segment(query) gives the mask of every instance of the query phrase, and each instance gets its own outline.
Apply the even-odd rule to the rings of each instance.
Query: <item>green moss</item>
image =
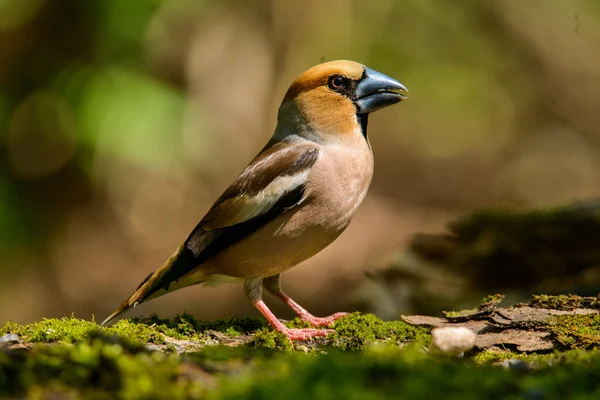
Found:
[[[93,322],[78,319],[73,316],[68,317],[67,316],[60,318],[46,318],[41,321],[30,324],[20,325],[10,321],[5,324],[0,330],[0,336],[9,333],[13,333],[18,335],[23,340],[31,342],[55,342],[60,341],[70,343],[81,341],[87,337],[90,332],[99,328],[98,325]]]
[[[270,327],[266,327],[264,322],[255,318],[244,318],[222,319],[205,322],[198,321],[188,314],[184,314],[169,320],[156,317],[137,319],[122,319],[109,328],[101,328],[94,322],[81,320],[72,316],[58,319],[47,319],[31,324],[19,325],[9,321],[0,331],[2,334],[15,333],[28,342],[65,342],[70,343],[81,342],[100,331],[107,335],[114,335],[136,343],[165,344],[165,336],[176,338],[202,342],[206,341],[206,332],[213,330],[232,336],[238,336],[250,333],[254,333],[251,345],[256,348],[268,348],[288,351],[294,348],[284,335],[276,332]],[[336,348],[357,350],[376,342],[384,341],[394,343],[401,343],[428,340],[427,329],[409,325],[401,321],[384,322],[373,315],[356,313],[337,320],[335,326],[335,333],[325,338],[314,339],[312,344],[330,346]],[[297,319],[286,324],[290,327],[309,327],[306,323]]]
[[[257,349],[250,346],[238,346],[234,347],[221,345],[203,347],[201,350],[190,353],[186,353],[184,356],[185,359],[190,359],[196,361],[213,361],[211,362],[238,360],[265,359],[271,359],[281,353],[272,349],[264,348]]]
[[[507,360],[513,359],[522,360],[537,368],[548,366],[567,366],[575,364],[583,364],[600,360],[600,349],[588,350],[576,349],[565,351],[557,351],[550,353],[542,353],[542,354],[514,352],[501,350],[489,350],[481,352],[473,356],[471,360],[477,364],[492,364]]]
[[[402,343],[419,341],[424,343],[429,341],[428,328],[412,326],[402,321],[391,321],[385,322],[371,314],[367,314],[353,313],[336,321],[335,326],[335,333],[329,336],[332,347],[344,350],[357,350],[362,349],[378,341],[382,341],[399,344]]]
[[[122,320],[113,326],[108,328],[100,328],[95,322],[79,319],[72,316],[59,318],[50,318],[37,322],[29,324],[21,325],[9,321],[0,330],[0,336],[9,333],[17,334],[23,341],[35,343],[41,342],[45,343],[60,342],[73,343],[83,341],[92,334],[101,330],[107,334],[112,335],[116,335],[129,340],[140,343],[153,343],[160,344],[164,343],[164,337],[161,332],[146,325],[134,323],[128,320]]]
[[[234,384],[229,384],[208,395],[208,399],[237,399],[241,400],[271,398],[300,399],[304,398],[319,399],[343,398],[368,400],[372,399],[423,398],[436,398],[468,400],[486,398],[499,399],[536,398],[552,399],[573,398],[594,398],[592,394],[597,386],[597,378],[594,374],[600,371],[600,360],[595,358],[583,365],[575,363],[561,368],[543,367],[531,373],[486,365],[477,365],[463,360],[430,358],[421,352],[412,350],[352,352],[332,352],[326,355],[310,356],[295,353],[284,358],[277,358],[269,362],[270,367],[256,372]]]
[[[48,319],[29,325],[6,324],[0,333],[16,333],[26,340],[41,342],[59,342],[53,346],[34,346],[32,350],[12,350],[0,352],[0,386],[6,396],[34,398],[60,397],[65,398],[180,399],[195,398],[218,399],[299,398],[326,399],[335,398],[396,399],[400,392],[404,398],[521,398],[540,393],[547,398],[571,398],[588,392],[596,385],[600,364],[600,315],[559,316],[551,321],[549,329],[558,344],[569,351],[547,354],[517,354],[507,351],[485,351],[470,358],[432,357],[421,349],[430,339],[428,329],[412,326],[400,321],[385,322],[370,314],[353,313],[336,321],[334,335],[293,344],[258,319],[240,319],[200,322],[185,314],[171,320],[162,320],[155,317],[139,320],[122,320],[110,328],[101,329],[95,323],[74,318]],[[226,346],[207,346],[193,353],[150,352],[144,343],[162,343],[165,335],[202,339],[210,329],[238,336],[238,332],[256,332],[250,345]],[[490,365],[508,359],[523,359],[533,370],[504,368]],[[304,322],[293,320],[287,326],[304,327]],[[318,351],[291,351],[300,348]]]
[[[496,306],[501,303],[505,296],[502,294],[492,294],[494,295],[489,295],[485,297],[482,300],[482,304],[477,308],[482,309],[487,308],[491,306]]]
[[[564,351],[556,351],[552,353],[544,354],[537,354],[525,355],[524,358],[529,361],[536,364],[552,366],[567,366],[575,364],[585,364],[591,362],[595,362],[600,359],[600,349],[589,350],[575,349],[574,350]]]
[[[252,332],[264,326],[264,322],[256,318],[242,318],[220,319],[209,321],[198,321],[189,314],[184,313],[172,319],[160,319],[154,315],[148,318],[122,319],[112,326],[107,328],[100,328],[95,322],[79,319],[72,316],[57,318],[51,318],[29,324],[21,325],[8,321],[0,330],[0,336],[9,333],[15,333],[23,340],[29,342],[43,342],[47,343],[56,342],[76,343],[85,339],[93,332],[100,330],[110,335],[116,335],[140,343],[146,343],[165,344],[164,336],[202,342],[206,340],[205,333],[212,330],[222,332],[230,336],[238,336]]]
[[[294,349],[293,345],[284,334],[275,331],[270,328],[263,328],[255,333],[250,345],[256,348],[276,349],[286,351],[291,351]]]
[[[487,350],[478,353],[473,356],[472,359],[476,364],[491,364],[506,360],[513,359],[520,359],[525,357],[526,353],[518,353],[509,351],[499,350]]]
[[[584,315],[566,315],[553,318],[549,325],[549,329],[555,341],[564,348],[569,349],[592,349],[600,347],[600,315],[596,314],[588,314]]]
[[[238,336],[253,332],[265,326],[265,322],[259,318],[251,317],[247,317],[223,319],[218,319],[207,321],[198,321],[191,314],[185,313],[170,319],[163,319],[153,315],[147,318],[136,318],[131,320],[136,323],[150,326],[168,336],[179,339],[196,340],[201,340],[203,334],[207,331],[215,331],[224,333],[230,336]]]
[[[70,346],[47,346],[35,348],[29,352],[15,351],[0,354],[0,385],[3,389],[3,394],[20,395],[27,393],[35,394],[41,392],[41,387],[51,390],[62,388],[75,389],[86,397],[98,398],[97,387],[102,388],[104,397],[135,398],[147,397],[158,398],[167,398],[182,391],[175,386],[178,373],[179,358],[175,355],[168,355],[160,352],[150,353],[141,348],[133,349],[114,343],[109,343],[96,339],[90,342],[83,342]],[[180,398],[176,395],[171,398]]]
[[[300,329],[305,328],[312,328],[312,326],[307,322],[303,321],[299,318],[295,318],[285,323],[286,326],[290,328],[296,328]]]
[[[597,297],[583,297],[570,294],[565,295],[558,295],[554,296],[548,295],[534,295],[529,302],[528,305],[532,307],[570,311],[579,308],[600,309],[600,299]]]
[[[129,320],[121,320],[112,326],[103,330],[107,333],[118,335],[122,337],[142,343],[147,343],[164,344],[165,342],[164,336],[160,329],[155,329],[150,326],[133,322]]]
[[[280,352],[243,346],[234,348],[224,346],[206,347],[195,353],[178,355],[147,351],[143,346],[125,346],[104,334],[90,340],[72,345],[39,346],[30,351],[16,351],[0,352],[0,384],[4,395],[14,398],[79,398],[106,399],[110,398],[133,399],[235,399],[244,400],[270,398],[328,400],[334,398],[362,399],[438,398],[467,400],[485,398],[540,398],[551,399],[574,398],[597,398],[597,377],[600,373],[600,351],[577,350],[540,356],[522,356],[534,370],[515,370],[488,365],[492,362],[520,357],[507,352],[474,360],[431,357],[416,345],[399,347],[392,344],[371,347],[359,352],[330,349],[327,353]],[[367,316],[354,315],[349,320],[383,334],[382,322]]]

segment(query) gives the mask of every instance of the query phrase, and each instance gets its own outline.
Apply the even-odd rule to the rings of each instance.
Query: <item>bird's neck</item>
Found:
[[[345,137],[349,139],[359,137],[368,142],[366,133],[368,118],[366,114],[361,116],[354,114],[350,115],[351,121],[338,129],[328,126],[325,128],[307,118],[306,113],[301,112],[294,101],[286,101],[281,106],[278,113],[278,122],[272,139],[278,141],[293,136],[300,137],[307,140],[322,144],[329,141],[336,142],[343,141]]]

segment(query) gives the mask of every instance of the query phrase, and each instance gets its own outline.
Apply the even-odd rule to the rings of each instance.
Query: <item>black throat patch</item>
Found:
[[[361,129],[362,133],[366,140],[368,138],[367,134],[368,120],[368,113],[364,113],[366,114],[357,114],[357,119],[361,127]]]

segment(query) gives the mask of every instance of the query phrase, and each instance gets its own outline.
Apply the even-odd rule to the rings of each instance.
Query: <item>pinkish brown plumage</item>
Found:
[[[368,114],[405,99],[399,92],[407,89],[395,80],[352,61],[334,61],[318,65],[306,71],[292,83],[279,109],[277,127],[268,144],[219,198],[192,232],[163,266],[146,278],[134,293],[101,324],[105,325],[137,304],[187,286],[198,284],[212,285],[228,281],[243,281],[245,294],[274,328],[293,340],[328,335],[328,329],[291,329],[284,326],[271,312],[262,300],[262,287],[286,303],[304,320],[317,327],[331,326],[344,312],[321,318],[313,316],[280,290],[280,274],[324,249],[346,229],[367,192],[373,173],[373,157],[366,133]]]

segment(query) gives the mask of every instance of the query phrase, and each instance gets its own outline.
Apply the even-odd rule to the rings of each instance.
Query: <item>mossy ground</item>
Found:
[[[0,354],[0,384],[5,395],[44,399],[51,393],[57,398],[73,398],[174,399],[200,398],[215,399],[301,399],[395,399],[399,398],[494,399],[562,399],[566,398],[595,399],[600,393],[597,377],[600,372],[600,353],[577,351],[548,356],[531,356],[531,362],[537,362],[535,368],[526,371],[476,363],[468,359],[434,357],[417,346],[398,347],[389,345],[377,346],[360,352],[335,350],[320,354],[298,352],[288,353],[264,349],[250,353],[246,349],[218,346],[183,355],[152,352],[98,339],[69,346],[48,346],[36,347],[28,353],[21,351]]]
[[[300,398],[324,399],[341,398],[345,399],[448,398],[472,399],[487,398],[509,399],[524,398],[529,399],[600,398],[600,350],[595,347],[600,338],[600,317],[593,315],[559,316],[547,326],[561,350],[547,354],[529,354],[498,350],[467,354],[462,358],[439,356],[426,350],[430,338],[428,329],[412,326],[400,321],[382,321],[372,315],[355,313],[336,321],[335,334],[311,341],[291,344],[281,335],[272,331],[260,318],[243,318],[201,322],[186,313],[169,321],[155,317],[121,321],[109,328],[100,328],[96,323],[71,317],[48,319],[28,325],[6,324],[0,331],[0,336],[12,332],[29,344],[26,348],[0,349],[0,386],[2,395],[44,399],[51,395],[57,398],[185,399],[190,398],[227,399]],[[197,348],[175,352],[164,346],[162,351],[151,351],[148,346],[169,344],[171,338],[200,344]],[[247,337],[235,345],[225,346],[214,341],[215,331],[219,337]],[[499,361],[521,359],[529,367],[522,369],[498,366]],[[306,326],[300,320],[293,320],[287,326]]]
[[[265,326],[265,322],[257,318],[250,317],[242,318],[220,319],[209,321],[198,321],[189,314],[185,313],[172,319],[161,319],[155,315],[145,318],[122,319],[109,328],[100,328],[95,322],[82,320],[71,316],[47,319],[30,324],[20,325],[13,322],[7,322],[0,330],[0,336],[9,333],[13,333],[19,335],[23,341],[34,343],[42,342],[47,343],[58,342],[73,343],[85,340],[90,334],[101,331],[109,335],[115,335],[133,342],[161,344],[165,344],[165,336],[176,339],[202,342],[206,340],[206,333],[212,331],[217,331],[232,337],[247,334]]]
[[[600,347],[600,315],[596,314],[594,315],[575,315],[563,316],[555,318],[550,325],[549,330],[553,335],[556,342],[566,349],[583,349],[588,350]]]
[[[44,396],[49,393],[74,393],[83,397],[104,398],[184,398],[204,396],[217,396],[211,391],[222,384],[222,391],[231,390],[230,386],[222,382],[235,375],[247,386],[251,385],[244,376],[262,380],[267,376],[281,377],[283,372],[290,373],[290,368],[303,367],[307,361],[315,363],[314,356],[298,357],[297,350],[314,355],[345,350],[363,350],[378,344],[392,349],[411,343],[420,346],[426,345],[429,337],[428,329],[411,326],[401,321],[384,322],[372,315],[355,313],[338,321],[335,328],[336,332],[328,337],[292,344],[282,335],[265,326],[262,320],[255,318],[239,318],[201,322],[186,314],[167,320],[156,317],[120,321],[112,327],[102,329],[94,322],[80,320],[73,316],[46,320],[22,326],[9,321],[0,331],[0,336],[10,333],[16,334],[30,346],[7,350],[0,354],[0,386],[5,394],[18,395]],[[148,344],[167,344],[173,338],[197,343],[204,346],[177,354],[167,351],[149,351]],[[248,336],[248,340],[242,341],[235,347],[211,345],[209,338],[212,332],[232,337]],[[291,327],[306,326],[299,319],[287,323]],[[96,393],[98,386],[104,390],[101,394]]]
[[[553,341],[563,350],[578,349],[588,350],[600,348],[600,314],[583,314],[581,315],[565,315],[552,318],[547,327],[552,336]],[[582,297],[570,294],[553,296],[547,295],[534,295],[527,305],[535,307],[566,311],[571,311],[577,309],[582,309],[595,310],[600,309],[600,299],[597,297]]]
[[[600,297],[585,297],[569,294],[566,295],[534,295],[531,299],[528,304],[533,307],[568,311],[580,308],[595,309],[600,309]]]

